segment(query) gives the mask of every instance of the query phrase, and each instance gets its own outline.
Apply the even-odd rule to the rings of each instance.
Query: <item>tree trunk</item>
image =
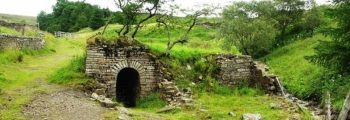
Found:
[[[326,118],[325,120],[331,120],[331,102],[330,93],[328,90],[325,95],[325,104]]]
[[[347,118],[348,113],[350,109],[350,91],[349,91],[345,100],[344,103],[343,107],[339,115],[337,120],[346,120]]]
[[[112,18],[108,20],[105,25],[103,31],[101,35],[102,37],[104,34],[106,29],[110,23],[112,19]]]

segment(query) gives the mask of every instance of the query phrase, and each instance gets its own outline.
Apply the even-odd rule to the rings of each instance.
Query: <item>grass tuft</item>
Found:
[[[79,56],[77,56],[73,59],[72,59],[70,63],[62,68],[56,71],[54,74],[50,75],[48,79],[50,83],[61,84],[73,84],[86,83],[88,79],[87,78],[84,72],[85,70],[85,57]]]
[[[158,93],[154,93],[152,94],[147,97],[137,101],[137,108],[146,109],[146,108],[151,109],[159,109],[165,106],[166,104],[167,103],[160,98],[160,94]]]

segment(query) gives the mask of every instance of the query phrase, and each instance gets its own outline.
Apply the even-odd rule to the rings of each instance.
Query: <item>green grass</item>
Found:
[[[166,104],[166,102],[160,99],[160,94],[158,93],[154,93],[152,94],[147,97],[137,101],[137,108],[144,109],[152,110],[154,111],[159,109],[165,106]]]
[[[184,44],[179,44],[175,46],[172,50],[171,56],[177,58],[185,60],[188,59],[195,58],[211,54],[226,53],[239,54],[238,50],[234,47],[230,50],[226,50],[222,48],[223,40],[217,36],[218,29],[210,29],[203,27],[205,26],[198,25],[191,31],[188,43]],[[136,38],[137,40],[146,45],[150,48],[153,53],[159,55],[165,52],[166,48],[167,40],[167,36],[162,28],[158,28],[156,24],[152,23],[153,24],[148,24],[143,27],[138,34]],[[121,28],[121,25],[115,25],[109,25],[103,37],[104,39],[109,40],[114,40],[117,38],[117,34],[115,31]],[[171,40],[173,41],[180,38],[180,37],[186,29],[179,29],[171,32]],[[101,32],[103,28],[101,28],[97,31]]]
[[[194,100],[193,107],[184,108],[180,109],[167,113],[155,113],[163,107],[161,107],[156,105],[155,109],[152,107],[140,107],[130,109],[134,113],[134,118],[138,120],[142,120],[150,118],[148,116],[155,117],[159,117],[165,119],[174,120],[178,119],[185,120],[198,120],[211,118],[214,120],[223,120],[229,119],[236,120],[240,120],[243,114],[248,113],[262,114],[263,119],[271,120],[275,120],[286,119],[295,114],[300,115],[304,119],[309,119],[308,115],[304,115],[301,111],[295,113],[288,110],[292,106],[281,98],[267,96],[255,89],[243,87],[243,88],[233,90],[228,94],[224,95],[211,92],[205,92],[199,93],[195,96]],[[270,103],[276,104],[280,104],[289,108],[277,109],[270,109]],[[236,113],[236,116],[231,116],[227,114],[230,112]],[[152,103],[154,102],[148,102],[147,105]]]
[[[55,50],[59,44],[57,40],[54,37],[54,36],[48,33],[45,33],[45,45],[43,49],[37,50],[24,49],[22,50],[16,50],[10,49],[0,50],[0,64],[16,63],[20,62],[19,59],[20,57],[24,57],[24,61],[26,56],[33,56],[47,54],[53,53],[57,50]]]
[[[283,85],[287,88],[288,92],[292,93],[300,98],[307,99],[315,100],[320,102],[323,98],[325,88],[329,88],[331,90],[333,107],[339,110],[341,109],[344,100],[349,87],[350,87],[350,83],[346,82],[348,80],[337,80],[338,82],[330,87],[324,84],[326,81],[325,75],[328,74],[326,70],[320,66],[314,64],[305,59],[306,56],[310,56],[314,54],[314,48],[318,43],[319,40],[329,40],[331,39],[320,34],[313,36],[313,37],[297,41],[281,48],[279,48],[267,56],[261,59],[268,64],[271,69],[271,72],[277,75],[282,79]]]
[[[3,55],[6,54],[13,54],[6,51],[4,51],[4,54],[0,54],[1,59],[0,70],[2,80],[0,80],[0,87],[2,90],[3,95],[0,95],[0,104],[4,108],[0,110],[0,118],[5,120],[10,119],[25,119],[21,113],[23,106],[29,102],[38,93],[47,92],[55,90],[52,86],[47,84],[48,75],[54,74],[64,66],[68,66],[75,57],[73,56],[83,56],[84,52],[85,41],[88,35],[84,37],[77,39],[69,39],[63,38],[59,40],[55,39],[52,35],[47,35],[47,44],[44,50],[34,51],[35,55],[27,54],[23,56],[23,61],[19,63],[18,61],[17,63],[10,61],[2,59],[5,58],[10,58]],[[18,53],[24,53],[26,52],[20,51]],[[11,97],[11,101],[7,100]]]
[[[73,85],[86,83],[90,79],[86,77],[85,72],[84,74],[85,68],[85,57],[81,56],[75,56],[70,62],[69,64],[59,69],[53,74],[52,74],[48,77],[48,81],[51,83],[60,84],[65,84],[65,85],[69,84]]]
[[[316,35],[316,36],[304,40],[300,40],[288,45],[278,49],[274,51],[270,54],[262,59],[262,60],[266,62],[269,67],[271,68],[271,72],[279,76],[282,81],[289,92],[302,98],[307,98],[315,92],[312,88],[314,87],[312,83],[320,77],[323,73],[323,69],[320,67],[312,63],[305,59],[306,56],[310,56],[314,54],[314,48],[317,44],[319,39],[320,40],[330,39],[321,35]]]

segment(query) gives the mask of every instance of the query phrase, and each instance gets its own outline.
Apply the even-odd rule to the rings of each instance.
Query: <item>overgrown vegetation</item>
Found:
[[[226,43],[237,46],[243,54],[250,55],[256,58],[264,57],[274,49],[288,44],[301,37],[309,37],[313,35],[315,30],[319,27],[322,21],[321,15],[316,4],[313,0],[304,1],[300,0],[273,0],[269,1],[235,2],[223,10],[223,24],[221,28],[222,34],[226,41]]]
[[[25,49],[19,50],[5,49],[1,49],[0,52],[0,64],[6,64],[11,63],[22,62],[24,59],[25,61],[26,56],[30,56],[41,55],[45,54],[54,53],[58,42],[57,41],[54,37],[54,36],[48,33],[45,33],[45,45],[43,49],[37,50]],[[9,28],[5,28],[9,30],[14,30]],[[8,34],[14,34],[12,33],[5,33]]]
[[[69,64],[59,69],[53,74],[49,76],[48,81],[52,83],[61,84],[66,84],[66,85],[70,84],[74,85],[86,83],[89,80],[91,80],[86,77],[84,70],[85,72],[85,58],[87,57],[81,56],[75,56],[70,62]]]
[[[72,2],[67,0],[58,0],[56,4],[53,8],[53,13],[48,13],[42,12],[38,15],[37,19],[40,24],[40,29],[43,30],[47,31],[52,33],[57,31],[70,32],[76,32],[83,28],[89,27],[93,29],[97,29],[104,25],[107,20],[116,16],[121,13],[113,13],[108,9],[101,9],[97,6],[96,5],[94,6],[83,1]],[[117,21],[112,21],[113,23]]]

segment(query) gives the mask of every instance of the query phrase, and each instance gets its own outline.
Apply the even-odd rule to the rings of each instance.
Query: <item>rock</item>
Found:
[[[237,115],[233,112],[229,112],[228,115],[234,117]]]
[[[100,101],[101,105],[108,108],[112,108],[118,105],[117,104],[117,103],[112,101],[111,99],[107,98],[103,99],[105,100]]]
[[[96,93],[92,93],[91,97],[96,100],[100,99],[99,98],[99,95]]]
[[[187,64],[187,70],[191,70],[192,69],[190,65]]]
[[[201,81],[203,80],[203,76],[201,75],[197,78]]]
[[[200,112],[208,112],[208,110],[204,109],[199,109]]]
[[[270,103],[270,108],[273,109],[282,109],[282,105],[274,103]]]
[[[95,92],[97,95],[105,95],[105,89],[96,89]]]
[[[301,120],[301,118],[299,114],[294,114],[288,119],[293,120]]]
[[[193,82],[189,85],[192,86],[196,86],[196,83]]]
[[[156,112],[159,113],[164,113],[169,112],[177,108],[173,106],[167,106],[163,108]]]
[[[131,115],[127,109],[123,107],[118,107],[117,109],[119,112],[120,113],[124,114]]]
[[[262,120],[262,118],[260,114],[254,114],[246,113],[248,114],[243,114],[243,120]]]
[[[121,120],[132,120],[131,116],[130,118],[131,115],[127,109],[123,107],[119,107],[117,108],[119,112],[119,114],[118,119]]]

